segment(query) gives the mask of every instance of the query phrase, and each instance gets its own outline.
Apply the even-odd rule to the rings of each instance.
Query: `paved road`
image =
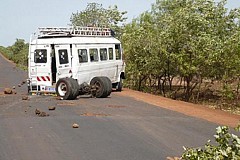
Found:
[[[69,101],[57,100],[56,97],[48,96],[30,96],[30,100],[26,101],[21,100],[22,96],[26,94],[26,84],[21,87],[17,87],[26,77],[27,73],[16,68],[0,56],[0,160],[84,160],[164,160],[168,156],[180,156],[183,150],[182,146],[196,147],[204,145],[207,140],[212,138],[215,132],[216,124],[168,110],[135,100],[131,98],[114,93],[108,98],[102,99],[96,99],[85,96],[73,101]],[[17,95],[5,95],[1,94],[4,88],[14,86],[16,86]],[[49,113],[50,117],[39,117],[34,114],[36,108]],[[56,106],[56,111],[48,111],[48,106]],[[71,128],[73,123],[78,123],[80,127],[76,129]]]

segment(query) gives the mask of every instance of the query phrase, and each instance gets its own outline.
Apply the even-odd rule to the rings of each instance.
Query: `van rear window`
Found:
[[[68,58],[68,54],[66,49],[62,49],[58,51],[59,55],[59,60],[60,64],[65,64],[69,63]]]
[[[34,62],[37,63],[47,63],[47,50],[45,49],[36,49],[34,53]]]

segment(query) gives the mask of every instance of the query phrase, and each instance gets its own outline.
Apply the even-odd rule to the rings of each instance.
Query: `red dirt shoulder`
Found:
[[[240,115],[236,115],[223,111],[209,108],[203,105],[194,104],[186,102],[174,100],[160,96],[153,95],[148,93],[145,93],[128,89],[124,88],[124,92],[116,92],[116,94],[118,94],[122,96],[126,96],[131,97],[137,100],[146,102],[147,103],[160,107],[174,111],[185,114],[186,115],[203,119],[220,125],[226,125],[231,127],[235,127],[239,124],[240,120]]]

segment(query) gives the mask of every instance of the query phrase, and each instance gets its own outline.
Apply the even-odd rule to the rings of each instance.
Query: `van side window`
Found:
[[[69,63],[68,58],[67,50],[66,49],[62,49],[58,51],[59,56],[59,60],[60,64],[65,64]]]
[[[120,44],[116,44],[115,47],[116,60],[120,60],[121,58],[121,51]]]
[[[47,63],[47,50],[45,49],[36,49],[34,53],[34,62],[37,63]]]
[[[94,48],[95,49],[89,49],[90,58],[91,62],[95,62],[98,61],[98,49]]]
[[[78,49],[78,51],[79,63],[81,63],[88,62],[88,58],[87,49]]]
[[[107,54],[107,49],[105,48],[101,48],[100,51],[100,57],[101,61],[106,60],[108,59]]]
[[[113,60],[113,48],[109,48],[109,60]]]

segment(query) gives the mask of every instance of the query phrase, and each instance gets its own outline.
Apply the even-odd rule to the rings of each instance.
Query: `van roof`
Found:
[[[33,39],[30,43],[31,45],[44,44],[119,44],[120,42],[120,41],[113,37],[56,37],[52,38],[48,37],[50,38],[41,38]]]

